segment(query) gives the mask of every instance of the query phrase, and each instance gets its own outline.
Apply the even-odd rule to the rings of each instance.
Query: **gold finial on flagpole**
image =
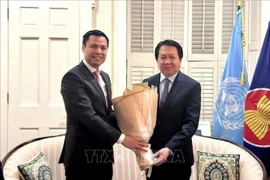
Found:
[[[241,0],[238,0],[237,2],[238,10],[241,9]]]

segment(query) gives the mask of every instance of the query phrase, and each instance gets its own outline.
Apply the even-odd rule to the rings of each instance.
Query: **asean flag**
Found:
[[[268,27],[262,48],[260,54],[253,77],[248,93],[246,97],[245,106],[244,136],[244,146],[250,150],[262,161],[265,166],[268,175],[270,175],[270,21]]]

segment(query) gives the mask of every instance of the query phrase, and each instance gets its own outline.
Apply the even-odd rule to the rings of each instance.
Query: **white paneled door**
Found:
[[[65,133],[66,116],[60,91],[60,82],[62,77],[67,70],[79,62],[80,52],[80,1],[9,1],[9,89],[8,120],[8,150],[25,141],[37,137]]]

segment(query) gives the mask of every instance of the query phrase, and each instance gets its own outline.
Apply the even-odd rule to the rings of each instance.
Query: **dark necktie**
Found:
[[[160,105],[161,106],[164,104],[168,95],[169,89],[169,84],[170,80],[166,78],[163,80],[164,86],[161,98]]]

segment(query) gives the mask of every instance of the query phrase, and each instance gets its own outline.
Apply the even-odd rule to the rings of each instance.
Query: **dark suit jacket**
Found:
[[[201,103],[201,87],[199,83],[191,78],[184,74],[179,71],[178,75],[176,77],[169,93],[165,102],[162,107],[158,107],[156,128],[155,126],[153,135],[149,142],[154,152],[162,148],[167,147],[176,155],[181,158],[178,162],[185,163],[191,166],[194,162],[193,150],[192,145],[192,137],[195,133],[197,129],[199,120]],[[149,86],[153,85],[159,88],[160,80],[160,74],[158,74],[144,80],[144,82],[148,82]]]
[[[101,88],[93,75],[85,65],[82,61],[81,63],[70,70],[63,77],[61,85],[61,92],[65,105],[67,116],[67,129],[64,144],[59,163],[63,163],[66,167],[70,165],[80,165],[87,162],[87,154],[89,159],[93,150],[103,150],[107,152],[112,151],[112,146],[117,141],[121,134],[119,130],[116,126],[116,121],[112,122],[111,95],[112,97],[110,77],[105,72],[101,72],[101,76],[106,84],[107,90],[107,98],[109,106],[106,108],[105,98]],[[91,163],[96,163],[95,161]]]

